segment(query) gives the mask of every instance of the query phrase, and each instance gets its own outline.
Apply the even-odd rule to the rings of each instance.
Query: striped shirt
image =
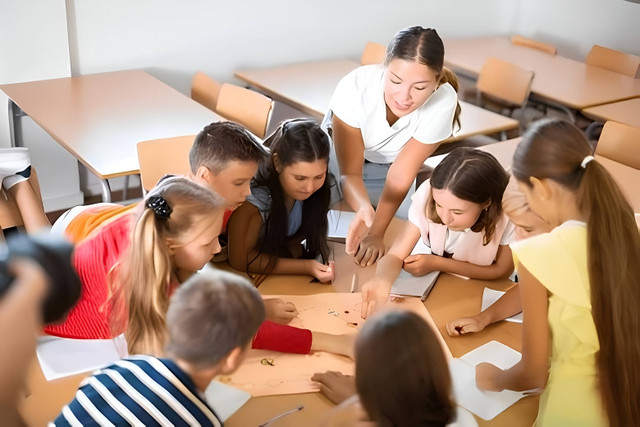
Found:
[[[216,415],[206,402],[202,394],[196,387],[190,377],[171,360],[157,358],[150,356],[134,356],[119,361],[98,371],[82,382],[73,401],[64,407],[61,413],[51,425],[60,426],[113,425],[156,426],[222,426]]]

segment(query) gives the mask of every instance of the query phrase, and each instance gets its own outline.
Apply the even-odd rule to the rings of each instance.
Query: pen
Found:
[[[274,422],[290,414],[300,411],[305,407],[301,404],[295,408],[292,409],[284,412],[270,419],[264,423],[261,424],[257,427],[266,427],[270,425]]]

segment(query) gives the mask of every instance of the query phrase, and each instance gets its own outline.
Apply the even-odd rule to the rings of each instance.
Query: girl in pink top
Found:
[[[502,196],[510,177],[495,158],[488,153],[470,148],[456,148],[434,169],[431,179],[423,183],[413,196],[407,223],[379,264],[374,278],[363,285],[363,302],[382,305],[387,301],[392,284],[403,268],[414,276],[422,276],[432,271],[448,272],[474,278],[488,280],[508,277],[513,271],[513,263],[509,246],[514,228],[502,211]],[[431,250],[432,254],[409,255],[420,238]],[[369,310],[373,309],[375,305],[369,303]]]

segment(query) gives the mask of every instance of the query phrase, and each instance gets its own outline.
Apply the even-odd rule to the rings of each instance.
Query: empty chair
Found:
[[[611,121],[606,121],[597,144],[595,152],[596,159],[609,171],[616,182],[629,201],[634,212],[640,213],[640,179],[640,129],[632,126]]]
[[[519,35],[515,35],[511,37],[511,43],[515,45],[519,45],[543,51],[552,55],[556,55],[558,49],[553,45],[524,37]]]
[[[160,179],[167,174],[186,175],[190,172],[189,159],[189,152],[196,135],[189,135],[176,137],[144,141],[138,143],[137,148],[140,170],[141,184],[145,193],[152,189]]]
[[[533,71],[527,70],[509,62],[497,58],[489,57],[481,69],[476,85],[479,105],[488,105],[497,106],[501,113],[506,109],[510,117],[516,108],[520,108],[524,111],[528,100],[534,75]]]
[[[24,225],[23,219],[19,209],[9,192],[5,190],[0,185],[0,236],[1,234],[1,230]],[[35,168],[32,165],[31,172],[31,176],[28,181],[37,197],[41,202],[41,193]]]
[[[590,65],[603,68],[629,76],[635,78],[640,78],[640,57],[594,44],[587,56],[585,62]]]
[[[601,156],[633,168],[640,170],[640,129],[632,126],[612,121],[607,121],[604,126],[597,144],[595,152],[596,156]]]
[[[362,65],[379,64],[384,62],[386,54],[386,47],[381,44],[373,42],[367,42],[362,54],[360,61]]]
[[[261,138],[265,136],[271,113],[273,106],[273,101],[269,98],[257,92],[228,83],[222,84],[218,98],[216,112],[227,119],[241,124],[255,135]]]
[[[191,93],[191,98],[215,112],[216,110],[221,84],[200,71],[194,75],[192,80]]]

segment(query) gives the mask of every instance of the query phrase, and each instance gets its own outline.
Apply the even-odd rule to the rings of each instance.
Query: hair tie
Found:
[[[147,201],[145,205],[148,208],[152,209],[157,217],[165,220],[169,218],[172,212],[171,208],[165,199],[162,196],[158,195],[156,196],[151,196]]]
[[[593,156],[589,155],[584,158],[581,163],[581,168],[584,169],[586,168],[587,164],[591,162],[594,158]]]

